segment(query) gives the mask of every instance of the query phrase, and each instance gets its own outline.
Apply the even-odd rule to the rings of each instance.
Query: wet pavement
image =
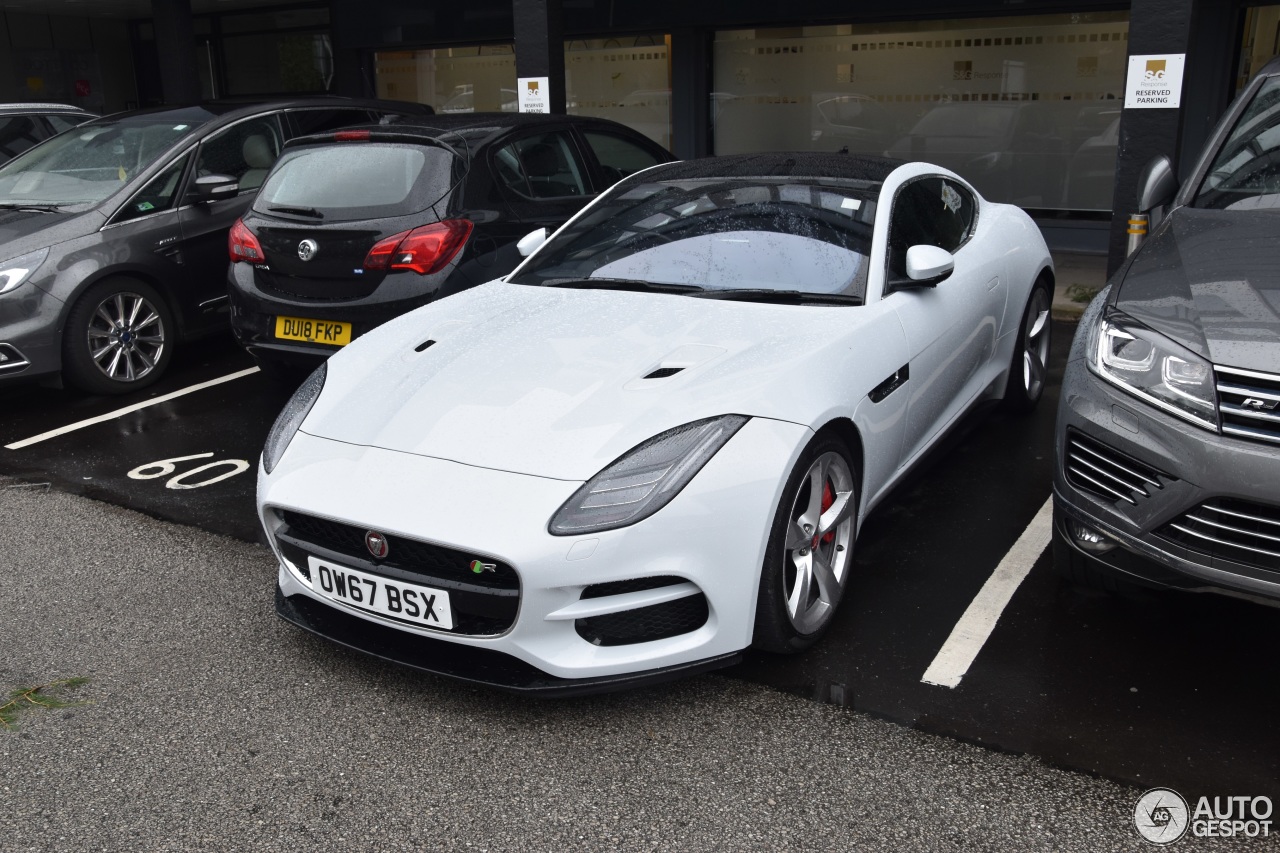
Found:
[[[754,654],[721,675],[873,715],[908,726],[1144,787],[1170,786],[1187,796],[1240,794],[1280,796],[1280,735],[1271,723],[1280,667],[1274,648],[1280,610],[1225,597],[1168,593],[1129,599],[1086,594],[1057,581],[1046,549],[1032,567],[963,681],[955,689],[923,683],[922,676],[970,603],[1050,495],[1054,411],[1063,361],[1074,325],[1056,321],[1052,383],[1038,411],[1024,418],[988,411],[973,413],[931,460],[872,514],[860,535],[853,582],[831,633],[814,650],[793,659]],[[35,387],[0,390],[0,472],[250,542],[261,541],[252,505],[256,463],[264,437],[289,392],[256,372],[165,400],[171,393],[245,371],[252,363],[227,340],[215,339],[188,349],[163,384],[133,397],[95,398]],[[23,443],[44,433],[139,405],[136,410],[29,444]],[[268,609],[271,591],[257,583],[240,591]]]

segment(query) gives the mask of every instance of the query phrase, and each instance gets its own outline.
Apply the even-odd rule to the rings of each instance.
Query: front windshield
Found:
[[[520,284],[542,285],[569,281],[614,280],[695,287],[705,291],[754,289],[863,297],[879,184],[819,178],[769,177],[626,182],[612,191],[529,260],[510,281]]]
[[[1264,82],[1244,111],[1216,156],[1193,202],[1193,207],[1238,210],[1280,207],[1280,77],[1271,77]]]
[[[69,205],[99,202],[121,188],[125,182],[149,166],[178,140],[192,131],[196,125],[172,121],[135,119],[114,122],[95,122],[60,134],[0,167],[0,206],[47,205]]]

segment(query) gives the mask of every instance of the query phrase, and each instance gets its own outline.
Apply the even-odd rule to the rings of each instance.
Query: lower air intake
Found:
[[[661,604],[576,620],[575,624],[576,632],[585,640],[597,646],[619,646],[665,639],[694,631],[706,623],[709,613],[705,594],[700,593]]]

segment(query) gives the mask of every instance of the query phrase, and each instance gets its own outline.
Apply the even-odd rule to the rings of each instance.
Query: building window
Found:
[[[567,113],[611,119],[636,130],[668,149],[671,147],[671,90],[669,36],[654,34],[603,39],[573,40],[566,43],[565,57]]]
[[[1101,211],[1110,210],[1127,53],[1128,13],[1112,12],[858,26],[854,25],[719,31],[714,42],[712,111],[715,154],[776,150],[850,151],[926,161],[952,169],[972,183],[987,199],[1037,209]]]
[[[504,112],[518,111],[514,49],[510,43],[407,51],[379,51],[375,58],[378,97],[429,104],[439,113]]]

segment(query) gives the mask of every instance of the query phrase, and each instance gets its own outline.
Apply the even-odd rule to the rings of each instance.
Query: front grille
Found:
[[[1227,435],[1265,442],[1280,443],[1280,375],[1215,366],[1222,430]]]
[[[1076,488],[1112,502],[1123,501],[1133,505],[1153,492],[1163,489],[1165,483],[1174,482],[1173,478],[1106,445],[1071,429],[1067,435],[1064,464],[1066,479]]]
[[[494,559],[399,536],[385,535],[388,542],[387,558],[375,559],[364,545],[367,528],[290,511],[280,511],[286,526],[277,532],[276,539],[284,557],[309,578],[308,556],[326,557],[355,568],[409,583],[418,583],[448,591],[455,620],[454,633],[480,636],[501,634],[513,625],[521,603],[519,577],[512,567]],[[475,561],[489,567],[477,573],[470,568]]]
[[[655,605],[575,620],[575,629],[582,638],[596,646],[618,646],[664,639],[694,631],[706,623],[709,613],[707,599],[703,593],[698,594]]]
[[[1216,498],[1205,502],[1157,530],[1156,534],[1198,553],[1269,571],[1280,571],[1280,508],[1238,499]]]
[[[334,552],[428,577],[450,579],[495,589],[519,590],[519,578],[513,569],[502,562],[486,557],[398,536],[387,534],[388,556],[382,560],[374,559],[365,545],[365,535],[370,528],[338,522],[290,511],[282,511],[280,515],[294,535]],[[478,574],[470,569],[471,564],[477,560],[493,567],[492,571],[482,569]]]

